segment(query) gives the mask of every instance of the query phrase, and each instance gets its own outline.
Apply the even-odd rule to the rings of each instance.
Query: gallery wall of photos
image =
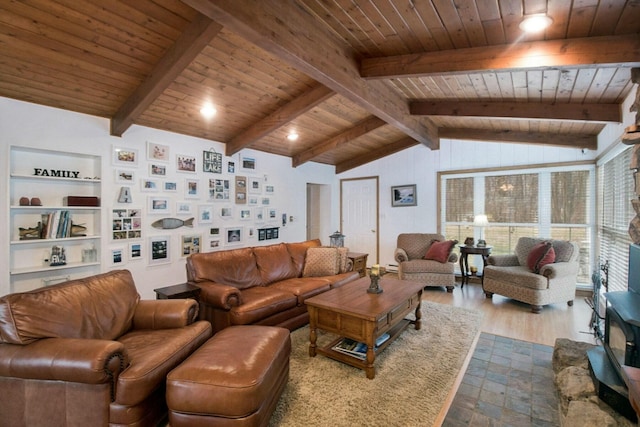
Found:
[[[154,265],[171,263],[174,257],[186,257],[191,254],[268,243],[263,241],[279,239],[280,227],[286,225],[287,215],[276,208],[276,189],[260,171],[255,158],[240,154],[229,158],[212,149],[203,150],[199,157],[174,151],[169,145],[147,141],[144,154],[133,148],[114,146],[112,163],[115,174],[115,185],[119,188],[117,200],[111,210],[110,237],[111,241],[109,257],[112,266],[116,267],[135,261]],[[171,247],[178,240],[179,248]]]

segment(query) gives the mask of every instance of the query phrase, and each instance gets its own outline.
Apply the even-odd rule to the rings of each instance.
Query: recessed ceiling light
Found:
[[[217,111],[215,107],[210,103],[206,103],[200,110],[201,115],[205,118],[207,119],[211,119],[212,118],[216,115]]]
[[[553,21],[552,19],[544,14],[537,14],[535,15],[531,15],[525,16],[523,20],[519,26],[522,31],[529,33],[533,33],[542,31],[549,27]]]
[[[299,137],[299,136],[296,132],[292,132],[288,134],[287,137],[288,140],[293,141],[297,140]]]

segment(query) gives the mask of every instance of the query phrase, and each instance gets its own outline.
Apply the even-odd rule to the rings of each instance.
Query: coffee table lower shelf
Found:
[[[373,363],[369,364],[366,359],[361,360],[356,357],[334,350],[332,348],[345,337],[340,336],[329,343],[329,344],[322,347],[316,347],[314,352],[366,371],[373,368]],[[415,321],[407,319],[403,319],[387,331],[390,337],[375,350],[375,356],[381,352],[387,347],[410,325],[415,323]],[[313,356],[310,349],[310,355]]]

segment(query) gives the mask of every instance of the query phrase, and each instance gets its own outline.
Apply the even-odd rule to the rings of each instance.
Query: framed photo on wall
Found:
[[[168,214],[170,211],[169,203],[169,199],[165,197],[149,197],[148,202],[148,214]]]
[[[193,209],[192,207],[192,203],[190,202],[183,201],[180,201],[176,202],[176,215],[187,215],[191,214]]]
[[[199,205],[198,208],[198,224],[209,224],[213,222],[213,206],[211,205]]]
[[[242,176],[235,176],[235,200],[236,204],[247,204],[247,182],[246,177]]]
[[[169,162],[170,146],[166,145],[150,142],[148,140],[147,145],[147,160]]]
[[[113,240],[138,239],[142,237],[142,209],[131,208],[127,209],[112,209],[111,236]]]
[[[167,166],[163,164],[155,163],[157,162],[151,162],[149,166],[149,174],[152,176],[156,176],[163,177],[167,175]]]
[[[212,238],[214,239],[209,239],[208,244],[208,251],[213,251],[218,250],[222,248],[222,244],[221,239],[217,238]]]
[[[252,212],[250,208],[242,208],[244,209],[240,209],[240,220],[251,220],[251,212]]]
[[[411,185],[393,186],[391,188],[391,193],[392,207],[415,206],[417,205],[417,201],[416,184]]]
[[[225,245],[232,245],[241,244],[243,240],[243,227],[239,227],[229,227],[225,229]]]
[[[201,243],[202,239],[201,235],[183,235],[181,239],[182,245],[182,257],[186,257],[192,254],[201,252]]]
[[[260,207],[256,207],[258,208],[253,208],[253,212],[254,222],[257,223],[263,223],[265,220],[265,215],[264,208]]]
[[[219,213],[221,218],[226,219],[232,219],[233,217],[234,212],[233,208],[228,206],[224,206],[219,209]]]
[[[144,192],[158,192],[160,189],[160,181],[156,179],[143,178],[145,179],[141,179],[141,191]]]
[[[226,201],[230,200],[230,180],[226,179],[209,179],[209,199],[213,201]]]
[[[256,194],[261,194],[262,192],[261,180],[257,178],[249,178],[249,193]]]
[[[117,165],[131,167],[136,167],[138,163],[138,150],[134,149],[113,146],[113,165]]]
[[[149,238],[149,265],[156,265],[170,263],[170,236],[154,236]]]
[[[181,172],[185,172],[196,173],[196,158],[192,156],[178,154],[176,157],[176,167],[177,171]]]
[[[164,192],[177,192],[178,188],[178,186],[177,182],[173,181],[164,181]]]
[[[112,248],[110,251],[111,256],[110,259],[110,263],[112,266],[116,266],[121,265],[125,263],[124,250],[123,248]]]
[[[254,157],[250,157],[242,155],[241,158],[240,165],[242,170],[248,172],[255,172],[256,170],[256,160]]]
[[[116,168],[115,173],[116,179],[115,177],[115,182],[121,184],[127,184],[131,185],[135,183],[135,174],[132,170]]]
[[[199,180],[195,179],[191,179],[187,178],[185,181],[185,198],[199,198]]]
[[[132,261],[138,260],[142,259],[142,243],[138,242],[134,242],[129,244],[129,260]]]

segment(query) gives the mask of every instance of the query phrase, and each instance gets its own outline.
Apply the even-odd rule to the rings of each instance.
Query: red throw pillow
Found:
[[[555,252],[551,243],[552,242],[542,242],[535,245],[531,250],[527,257],[527,265],[530,270],[535,273],[539,273],[542,267],[545,265],[555,262]]]
[[[446,263],[457,241],[453,240],[446,241],[434,241],[430,246],[425,254],[424,259],[437,261],[441,263]]]

